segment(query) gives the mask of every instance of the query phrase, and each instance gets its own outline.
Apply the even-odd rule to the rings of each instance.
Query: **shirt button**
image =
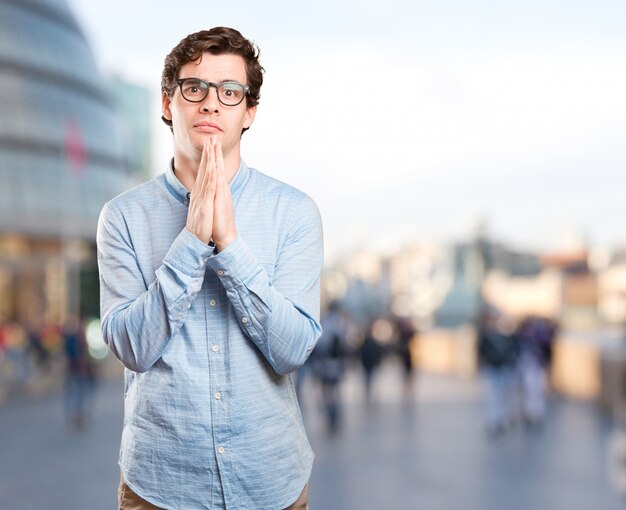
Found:
[[[225,452],[225,448],[223,447],[219,447],[218,449],[218,453],[223,454]]]
[[[248,319],[247,317],[243,317],[242,320],[243,323],[246,324],[250,321]]]
[[[218,352],[219,350],[219,346],[217,345],[213,345],[212,347],[212,351],[214,352]]]
[[[221,270],[221,269],[217,271],[217,273],[219,276],[223,276],[224,274],[224,270]]]
[[[216,400],[220,400],[222,396],[220,392],[216,392],[218,393],[215,393],[215,398]]]
[[[216,300],[212,299],[211,299],[209,303],[211,307],[214,307],[216,304]]]

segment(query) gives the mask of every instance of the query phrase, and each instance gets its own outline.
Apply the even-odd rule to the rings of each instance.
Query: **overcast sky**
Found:
[[[155,174],[171,156],[171,134],[160,122],[159,83],[164,56],[188,33],[218,25],[234,26],[259,45],[266,75],[255,125],[244,137],[242,152],[247,164],[302,189],[315,199],[322,213],[329,258],[354,245],[390,250],[412,241],[468,239],[474,224],[484,219],[492,236],[519,249],[554,250],[581,234],[594,245],[626,246],[626,3],[622,0],[475,0],[389,0],[293,2],[289,0],[221,2],[193,0],[168,1],[68,0],[104,73],[116,73],[154,91]]]

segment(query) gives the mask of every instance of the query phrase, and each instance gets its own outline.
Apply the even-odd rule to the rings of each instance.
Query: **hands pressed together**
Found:
[[[201,160],[191,194],[186,226],[188,230],[203,242],[208,243],[212,240],[220,252],[237,237],[232,198],[229,185],[225,172],[222,145],[212,136],[204,145]]]

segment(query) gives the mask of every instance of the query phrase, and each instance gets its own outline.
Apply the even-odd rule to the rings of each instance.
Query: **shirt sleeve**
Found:
[[[139,372],[145,372],[160,358],[167,345],[180,329],[193,300],[201,288],[206,268],[206,262],[211,249],[185,229],[176,237],[151,283],[152,276],[147,276],[142,272],[123,213],[109,204],[103,208],[100,216],[97,235],[98,261],[100,277],[101,313],[104,340],[118,359],[129,369]]]
[[[311,199],[305,196],[304,200],[298,203],[293,214],[288,234],[285,238],[278,255],[272,280],[265,269],[260,265],[244,239],[240,236],[224,250],[209,258],[207,266],[216,272],[224,287],[243,331],[256,345],[277,373],[284,374],[294,371],[304,363],[313,349],[322,329],[319,322],[320,304],[320,282],[323,257],[323,236],[319,211]]]

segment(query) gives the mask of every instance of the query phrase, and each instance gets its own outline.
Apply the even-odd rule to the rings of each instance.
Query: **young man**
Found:
[[[315,203],[303,193],[246,166],[240,156],[240,137],[254,120],[263,78],[256,47],[236,30],[221,27],[188,35],[166,57],[162,80],[162,113],[173,134],[174,158],[165,173],[105,204],[98,227],[98,255],[101,278],[102,327],[106,343],[125,366],[125,413],[120,458],[122,478],[119,494],[120,508],[307,509],[306,487],[314,458],[304,430],[291,374],[306,361],[319,335],[319,288],[323,249],[321,222]]]

